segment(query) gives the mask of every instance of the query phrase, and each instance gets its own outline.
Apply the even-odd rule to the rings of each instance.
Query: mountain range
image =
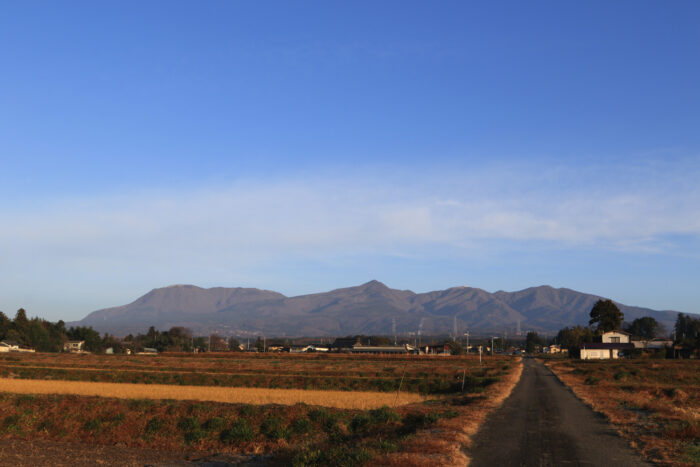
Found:
[[[563,327],[588,324],[590,310],[596,301],[602,297],[569,289],[546,286],[531,287],[517,292],[488,292],[479,288],[459,287],[424,293],[393,289],[375,280],[358,286],[338,289],[327,292],[290,297],[277,292],[252,288],[202,288],[192,285],[176,285],[155,289],[127,305],[98,310],[69,325],[90,326],[99,331],[120,335],[145,331],[151,326],[164,331],[174,326],[185,326],[198,335],[215,332],[225,335],[309,336],[382,335],[420,333],[424,335],[461,334],[467,331],[475,335],[535,332],[553,334]],[[668,330],[672,329],[678,313],[624,305],[616,302],[628,322],[644,316],[654,317]]]

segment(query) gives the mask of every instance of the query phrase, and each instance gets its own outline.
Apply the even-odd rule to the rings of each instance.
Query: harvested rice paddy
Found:
[[[213,402],[254,404],[259,405],[271,404],[290,405],[300,403],[335,408],[368,410],[384,406],[402,405],[424,401],[426,398],[418,394],[412,393],[361,392],[281,389],[232,387],[183,386],[154,384],[110,383],[74,381],[59,381],[0,378],[0,391],[23,394],[58,394],[109,397],[124,399],[162,399],[208,401]]]

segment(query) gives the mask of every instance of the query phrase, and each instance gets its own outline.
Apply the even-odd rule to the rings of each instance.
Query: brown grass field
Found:
[[[62,444],[68,441],[88,446],[120,446],[126,450],[165,450],[171,455],[195,453],[202,455],[262,455],[270,465],[440,465],[467,464],[463,449],[489,411],[498,406],[516,383],[523,364],[516,358],[498,356],[485,358],[482,366],[476,357],[459,357],[241,354],[165,355],[153,357],[47,354],[21,355],[0,355],[0,439]]]
[[[700,360],[661,360],[642,358],[640,359],[606,361],[546,360],[547,364],[567,386],[571,388],[577,396],[597,411],[607,416],[621,434],[648,459],[658,464],[683,466],[700,465]]]
[[[151,384],[106,383],[75,381],[58,381],[0,378],[0,392],[24,394],[63,394],[106,397],[126,399],[155,399],[190,400],[263,405],[268,404],[291,405],[299,403],[329,407],[366,410],[386,406],[402,405],[424,401],[426,397],[413,393],[364,392],[305,390],[286,389],[191,386],[182,386]]]

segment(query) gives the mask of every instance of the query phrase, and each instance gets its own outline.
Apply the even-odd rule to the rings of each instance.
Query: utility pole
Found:
[[[469,338],[470,334],[469,331],[468,331],[463,334],[467,337],[466,342],[465,352],[468,354],[469,352]]]
[[[493,357],[494,353],[494,339],[499,339],[499,337],[497,336],[492,336],[491,339],[491,354]]]

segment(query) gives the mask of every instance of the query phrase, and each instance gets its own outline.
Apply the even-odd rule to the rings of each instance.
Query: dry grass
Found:
[[[659,361],[646,359],[596,362],[585,362],[569,360],[559,361],[548,361],[547,364],[564,383],[572,389],[577,396],[595,410],[605,415],[613,424],[621,435],[629,440],[631,445],[649,459],[659,464],[684,466],[699,465],[700,437],[700,362],[688,361]]]
[[[293,405],[298,403],[339,408],[364,410],[397,404],[403,405],[422,401],[426,399],[418,394],[402,393],[397,398],[396,394],[381,392],[364,392],[301,390],[256,388],[236,388],[139,384],[33,380],[0,378],[0,391],[5,392],[25,394],[64,394],[121,398],[126,399],[158,399],[191,400],[232,403]]]
[[[378,461],[377,465],[427,467],[438,466],[468,465],[470,461],[464,450],[470,445],[472,438],[489,414],[499,407],[510,394],[521,377],[523,366],[522,359],[517,359],[513,364],[506,375],[502,376],[500,380],[489,387],[485,394],[480,396],[470,395],[461,400],[461,404],[454,407],[457,413],[454,418],[441,420],[431,429],[419,431],[411,442],[405,446],[402,452],[388,455]]]

